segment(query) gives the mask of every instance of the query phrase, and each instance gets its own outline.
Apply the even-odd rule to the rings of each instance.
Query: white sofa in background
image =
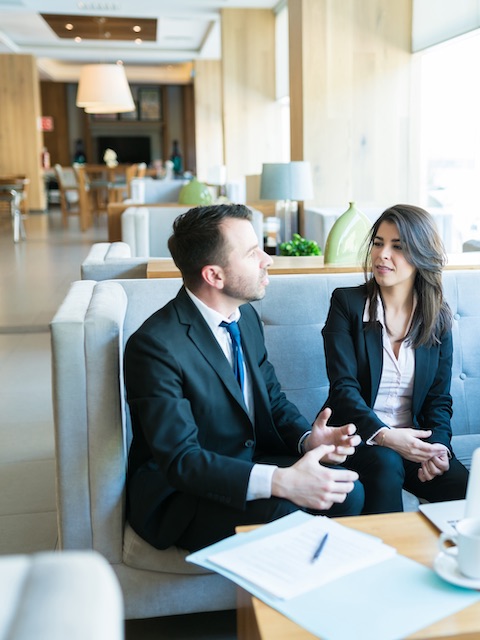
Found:
[[[124,633],[123,599],[118,581],[110,565],[99,553],[92,551],[79,551],[57,552],[52,551],[27,555],[9,555],[0,557],[0,638],[7,640],[122,640]]]
[[[133,202],[140,203],[158,203],[162,202],[173,203],[177,203],[179,198],[179,194],[182,187],[190,181],[177,179],[169,180],[159,180],[149,177],[143,178],[135,178],[131,180],[130,187],[130,197]]]
[[[151,205],[138,207],[132,204],[121,215],[121,227],[122,241],[130,246],[132,257],[171,257],[168,248],[168,239],[172,232],[173,223],[177,216],[192,208],[191,205],[182,205],[160,206]],[[252,214],[252,221],[259,243],[263,248],[263,215],[260,211],[251,208]]]
[[[304,236],[309,239],[316,240],[323,252],[329,232],[336,221],[348,208],[348,204],[343,207],[306,207],[304,214]],[[439,207],[430,207],[426,210],[433,216],[447,253],[462,253],[461,238],[459,232],[454,222],[454,218],[452,213]],[[373,224],[376,220],[387,207],[380,206],[376,207],[363,207],[360,205],[356,205],[358,209],[366,215]]]
[[[134,278],[135,279],[147,277],[147,259],[140,257],[132,257],[131,248],[127,243],[121,242],[103,242],[93,244],[87,256],[81,265],[81,280],[100,280]]]

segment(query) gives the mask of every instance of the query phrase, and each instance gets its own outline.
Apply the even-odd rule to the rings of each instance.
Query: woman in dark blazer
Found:
[[[366,285],[334,290],[323,334],[330,389],[326,405],[332,409],[331,425],[343,424],[347,419],[356,424],[362,443],[344,465],[358,472],[365,489],[365,513],[403,511],[402,488],[430,502],[465,498],[468,471],[454,456],[451,446],[451,429],[452,401],[450,393],[452,356],[451,313],[443,295],[442,272],[446,256],[432,217],[422,209],[408,205],[396,205],[386,210],[374,224],[368,238],[364,262]]]

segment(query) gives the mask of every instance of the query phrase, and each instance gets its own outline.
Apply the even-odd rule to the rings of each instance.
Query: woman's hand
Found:
[[[424,438],[430,437],[432,433],[431,430],[422,430],[410,428],[393,428],[385,431],[381,431],[378,437],[382,445],[390,448],[394,450],[407,460],[414,462],[425,463],[445,453],[445,446],[441,444],[424,442]],[[431,464],[425,471],[429,475],[433,472],[434,468]],[[437,464],[443,466],[443,462],[435,462],[435,468],[439,468]]]
[[[439,455],[437,455],[422,463],[418,471],[418,477],[421,482],[427,482],[444,473],[449,470],[449,458],[448,449],[443,445],[439,445],[443,447],[443,452]]]

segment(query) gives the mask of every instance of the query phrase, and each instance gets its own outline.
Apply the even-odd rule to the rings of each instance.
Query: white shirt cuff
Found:
[[[390,429],[390,427],[384,426],[377,430],[366,442],[367,446],[368,445],[378,446],[378,444],[374,439],[379,433],[385,429]]]
[[[304,455],[305,453],[304,445],[305,441],[312,432],[313,431],[309,430],[302,435],[299,441],[297,446],[298,452],[300,455]]]
[[[249,501],[259,499],[267,499],[271,497],[272,483],[273,474],[278,467],[275,465],[259,464],[255,464],[252,469],[249,480],[246,499]]]

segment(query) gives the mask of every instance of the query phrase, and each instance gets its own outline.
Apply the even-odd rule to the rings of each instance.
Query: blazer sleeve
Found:
[[[330,384],[329,396],[325,405],[333,409],[330,423],[337,426],[351,422],[355,424],[362,440],[366,441],[385,425],[377,416],[371,407],[376,389],[372,391],[370,362],[367,350],[367,338],[377,354],[377,364],[381,373],[382,361],[382,342],[381,333],[374,328],[364,329],[363,316],[365,296],[362,292],[363,288],[334,289],[325,325],[322,331],[325,353],[327,373]]]

